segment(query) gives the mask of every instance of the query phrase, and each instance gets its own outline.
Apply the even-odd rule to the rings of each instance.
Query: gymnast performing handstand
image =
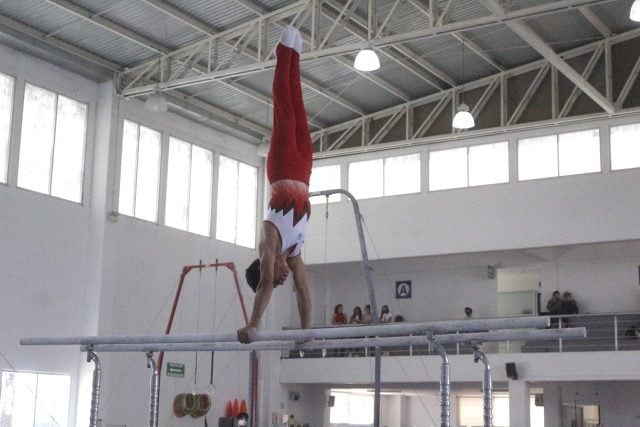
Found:
[[[243,343],[250,343],[270,300],[274,288],[282,284],[288,277],[290,270],[293,274],[294,290],[296,294],[301,329],[309,328],[311,320],[311,306],[305,266],[300,255],[310,215],[309,186],[312,164],[312,144],[302,97],[299,58],[302,47],[302,39],[298,30],[287,26],[275,51],[277,58],[273,82],[274,122],[267,161],[267,174],[271,187],[271,199],[266,217],[262,224],[261,237],[258,249],[259,257],[247,269],[247,281],[256,293],[252,314],[248,324],[237,331],[238,340]]]

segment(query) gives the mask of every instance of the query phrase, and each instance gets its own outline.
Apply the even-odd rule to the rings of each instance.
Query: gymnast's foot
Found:
[[[238,341],[242,343],[247,344],[251,343],[254,339],[257,332],[256,328],[252,326],[245,326],[237,331],[237,335]]]
[[[284,30],[281,38],[280,43],[286,46],[295,50],[300,54],[302,50],[302,38],[299,32],[295,27],[291,26],[287,26]]]

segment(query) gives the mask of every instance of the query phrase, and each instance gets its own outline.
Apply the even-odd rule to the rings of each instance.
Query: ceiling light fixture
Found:
[[[630,10],[630,14],[629,16],[631,20],[638,22],[640,22],[640,0],[635,0]]]
[[[467,129],[472,128],[476,125],[473,117],[469,111],[469,106],[465,103],[463,99],[459,106],[457,111],[453,119],[452,126],[455,129]],[[460,93],[464,96],[465,70],[465,45],[463,39],[462,44],[462,85]]]
[[[368,46],[360,50],[356,56],[354,63],[354,68],[359,71],[368,72],[378,70],[380,67],[380,63],[379,59],[372,46]]]
[[[148,96],[144,106],[145,110],[153,112],[164,112],[168,111],[168,104],[166,99],[162,93],[161,89],[157,85],[152,94]]]

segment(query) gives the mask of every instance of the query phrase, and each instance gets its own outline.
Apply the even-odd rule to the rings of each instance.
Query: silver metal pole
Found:
[[[255,406],[254,397],[254,393],[253,386],[256,373],[254,367],[255,360],[256,356],[256,351],[251,351],[249,359],[249,387],[248,408],[249,414],[248,427],[254,427],[257,425],[254,421],[253,417],[254,413],[254,404]]]
[[[157,366],[155,361],[153,358],[153,352],[146,352],[147,360],[147,368],[152,368],[152,373],[150,383],[150,410],[149,427],[156,427],[158,423],[158,415],[159,393],[158,394],[159,386],[159,374]]]
[[[441,410],[441,427],[450,427],[450,365],[446,351],[440,343],[435,342],[435,349],[442,358],[441,371],[440,388]]]
[[[350,338],[370,336],[392,336],[465,332],[490,331],[504,329],[533,328],[546,328],[550,323],[549,317],[534,316],[528,317],[501,318],[468,320],[453,320],[426,322],[406,322],[367,326],[352,326],[266,331],[257,331],[252,337],[252,342],[288,340],[295,341],[306,341],[323,339]],[[92,336],[60,337],[30,337],[19,340],[22,345],[77,345],[110,344],[184,343],[208,343],[237,342],[237,333],[199,334]],[[379,321],[378,317],[374,314],[373,321]]]
[[[99,359],[96,354],[92,351],[87,351],[87,362],[93,361],[95,366],[94,365],[92,388],[91,406],[90,413],[90,427],[98,427],[99,405],[100,390],[101,380],[101,365]]]
[[[484,427],[492,427],[492,385],[491,368],[485,353],[480,350],[477,344],[474,344],[474,362],[482,361],[484,365],[484,375],[482,389],[483,387],[484,411]]]
[[[231,343],[168,343],[146,344],[98,344],[91,346],[81,346],[82,352],[87,350],[116,352],[139,351],[143,352],[168,351],[235,351],[300,350],[305,351],[329,349],[380,347],[400,347],[412,345],[427,345],[431,339],[443,344],[450,344],[476,342],[492,342],[509,340],[520,341],[528,341],[551,340],[560,338],[569,339],[581,339],[586,337],[586,329],[582,327],[574,328],[535,330],[507,330],[461,334],[446,334],[431,336],[422,335],[416,336],[380,337],[350,339],[323,340],[307,342],[302,344],[292,341],[278,341],[243,344],[237,342]]]

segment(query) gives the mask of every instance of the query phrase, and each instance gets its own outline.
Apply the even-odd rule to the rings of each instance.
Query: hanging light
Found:
[[[475,127],[475,122],[473,117],[469,111],[469,107],[463,100],[458,107],[458,110],[453,119],[452,124],[453,129],[467,129]],[[464,40],[462,46],[462,84],[461,93],[464,93],[465,71],[465,65]]]
[[[166,99],[162,93],[161,89],[157,85],[152,94],[148,96],[144,106],[145,110],[153,112],[166,112],[168,109],[168,104]]]
[[[458,110],[453,119],[452,126],[457,129],[467,129],[475,127],[475,122],[473,117],[469,111],[469,106],[463,102],[459,105]]]
[[[640,22],[640,0],[635,0],[630,10],[630,14],[629,16],[631,20],[638,22]]]
[[[380,67],[380,62],[378,57],[374,50],[370,47],[366,47],[358,52],[354,62],[354,69],[361,71],[366,72],[378,70]]]

